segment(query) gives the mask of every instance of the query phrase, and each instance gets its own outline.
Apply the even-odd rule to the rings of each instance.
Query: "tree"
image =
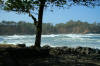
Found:
[[[52,6],[50,7],[54,6],[61,7],[61,8],[65,6],[65,5],[69,6],[73,5],[77,5],[92,6],[97,6],[95,5],[99,6],[99,2],[96,2],[100,0],[7,0],[5,4],[6,4],[4,8],[6,10],[11,11],[9,10],[14,11],[15,11],[19,13],[28,13],[31,18],[32,16],[32,18],[34,21],[34,23],[36,27],[36,32],[35,47],[36,47],[40,48],[41,40],[42,27],[42,23],[44,8],[47,7]],[[35,16],[31,13],[33,12],[38,12],[38,19],[34,17]]]

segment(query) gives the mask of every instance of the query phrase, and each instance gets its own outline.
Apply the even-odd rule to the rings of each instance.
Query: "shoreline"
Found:
[[[99,35],[100,33],[56,33],[58,34],[54,33],[50,33],[52,34],[41,34],[44,35],[54,35],[67,34],[83,34],[81,35],[88,34],[95,34]],[[5,34],[7,35],[3,34],[5,35],[1,34],[0,36],[6,36],[19,35],[37,35],[35,34]]]
[[[47,44],[48,45],[44,44],[46,45],[41,45],[41,47],[48,46],[54,48],[59,47],[63,47],[74,48],[75,49],[79,47],[85,48],[89,48],[93,49],[97,50],[95,49],[100,50],[100,48],[95,47],[83,46],[62,46],[64,45],[60,46],[49,45]],[[5,46],[12,47],[17,47],[15,46],[19,47],[17,46],[18,44],[13,44],[15,43],[9,44],[10,43],[3,44],[5,43],[0,43],[0,48],[2,46],[7,47]],[[28,44],[21,43],[20,44],[24,44],[26,48],[27,47],[30,47],[34,45],[35,44],[26,45]]]

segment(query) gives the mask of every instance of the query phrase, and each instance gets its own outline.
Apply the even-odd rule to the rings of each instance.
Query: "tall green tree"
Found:
[[[67,5],[67,6],[76,5],[92,6],[97,6],[95,5],[99,6],[99,0],[7,0],[5,4],[6,4],[4,9],[10,11],[15,11],[21,13],[28,13],[31,18],[32,16],[32,18],[34,21],[34,23],[36,27],[36,32],[35,47],[36,47],[40,48],[41,40],[42,27],[42,23],[44,8],[46,7],[50,7],[54,6],[61,7],[61,8]],[[34,17],[33,12],[39,13],[38,14],[38,18]]]

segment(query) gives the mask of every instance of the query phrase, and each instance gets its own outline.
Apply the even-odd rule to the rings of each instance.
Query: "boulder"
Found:
[[[23,48],[27,46],[24,44],[17,44],[17,46]]]

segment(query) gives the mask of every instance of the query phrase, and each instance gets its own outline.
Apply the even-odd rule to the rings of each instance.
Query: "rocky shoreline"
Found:
[[[65,46],[63,47],[51,47],[46,45],[40,48],[40,50],[38,50],[31,46],[30,47],[26,47],[23,43],[22,45],[20,44],[18,45],[0,45],[0,66],[100,66],[100,51],[99,49],[95,49],[87,47],[83,47],[71,48]]]

